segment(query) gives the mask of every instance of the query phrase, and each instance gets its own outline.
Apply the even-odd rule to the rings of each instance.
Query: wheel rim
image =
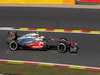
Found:
[[[77,53],[77,49],[71,49],[72,54],[73,53]]]
[[[60,45],[59,48],[62,52],[64,49],[65,49],[63,45]]]
[[[77,46],[73,48],[70,48],[70,52],[75,53],[77,53]]]
[[[11,50],[16,50],[17,48],[17,43],[13,42],[12,41],[9,45]]]
[[[13,42],[11,45],[12,48],[15,48],[16,46],[15,42],[14,44]]]

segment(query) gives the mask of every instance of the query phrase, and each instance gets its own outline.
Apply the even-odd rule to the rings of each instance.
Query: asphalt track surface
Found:
[[[59,53],[57,50],[53,49],[45,51],[33,50],[22,50],[14,51],[10,51],[6,43],[5,44],[6,40],[5,41],[6,37],[7,31],[0,31],[0,43],[1,41],[0,46],[0,59],[18,60],[31,61],[45,62],[54,63],[67,64],[78,65],[85,66],[100,67],[100,58],[99,60],[100,54],[100,45],[99,47],[100,40],[98,40],[100,37],[100,35],[95,35],[89,34],[91,35],[85,34],[79,34],[63,33],[49,33],[45,32],[47,33],[43,32],[45,33],[40,32],[40,35],[45,35],[47,37],[58,39],[61,37],[67,37],[69,41],[76,42],[80,43],[79,44],[79,52],[77,54],[71,53]],[[28,33],[30,32],[18,32],[19,35],[22,35]]]
[[[42,8],[30,7],[31,8],[27,7],[26,8],[24,7],[0,7],[0,26],[1,26],[5,27],[3,26],[16,27],[26,27],[41,28],[39,27],[44,28],[59,28],[70,29],[87,30],[100,30],[100,10],[98,9],[81,9],[65,8],[44,8],[40,7]]]
[[[58,28],[71,29],[88,30],[100,30],[100,10],[92,9],[79,9],[57,8],[22,8],[4,7],[0,7],[0,26],[3,27],[21,27],[46,28]],[[53,38],[59,38],[63,36],[66,37],[71,41],[80,43],[79,46],[79,51],[77,54],[67,53],[60,53],[55,50],[42,51],[34,50],[26,50],[10,51],[8,47],[5,42],[6,36],[7,31],[0,31],[0,59],[20,60],[31,61],[36,61],[45,62],[56,63],[67,64],[78,65],[87,66],[100,67],[100,58],[99,60],[100,54],[100,45],[99,47],[100,42],[99,37],[100,39],[100,35],[85,34],[65,33],[41,33],[39,34],[44,35]],[[19,32],[20,35],[24,34],[29,32]]]

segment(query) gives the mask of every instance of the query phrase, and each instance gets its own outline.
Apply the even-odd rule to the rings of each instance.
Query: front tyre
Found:
[[[58,52],[63,53],[67,52],[67,47],[65,43],[59,43],[57,46]]]
[[[60,40],[67,41],[68,41],[68,39],[64,37],[63,37],[61,38],[60,39]]]
[[[8,44],[11,51],[15,51],[18,50],[19,47],[17,42],[16,41],[12,41]]]
[[[72,53],[78,53],[78,47],[76,46],[75,45],[72,49],[71,47],[69,52]]]

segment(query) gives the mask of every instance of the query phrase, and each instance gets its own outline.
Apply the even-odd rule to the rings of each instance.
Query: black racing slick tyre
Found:
[[[19,47],[17,42],[15,41],[11,41],[8,45],[10,50],[13,51],[19,50],[18,49]]]
[[[60,40],[67,41],[68,41],[67,38],[63,37],[61,38],[60,39]]]
[[[59,43],[57,46],[58,52],[63,53],[67,52],[67,47],[65,43]]]
[[[76,45],[74,48],[70,48],[70,51],[68,52],[73,53],[78,53],[78,47]]]
[[[68,51],[71,53],[78,53],[78,50],[77,49],[73,49],[73,50]]]

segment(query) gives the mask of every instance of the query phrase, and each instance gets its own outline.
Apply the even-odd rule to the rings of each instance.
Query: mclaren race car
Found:
[[[74,43],[67,41],[68,40],[64,37],[63,37],[59,39],[53,39],[47,38],[43,36],[41,36],[37,33],[29,33],[22,36],[18,36],[17,32],[11,31],[12,32],[8,32],[7,39],[7,43],[9,47],[10,50],[13,51],[19,50],[22,49],[27,49],[25,48],[29,49],[44,50],[51,49],[49,48],[54,47],[59,51],[57,52],[64,53],[68,51],[73,53],[77,53],[78,51],[77,52],[78,48],[77,44],[79,43]]]

